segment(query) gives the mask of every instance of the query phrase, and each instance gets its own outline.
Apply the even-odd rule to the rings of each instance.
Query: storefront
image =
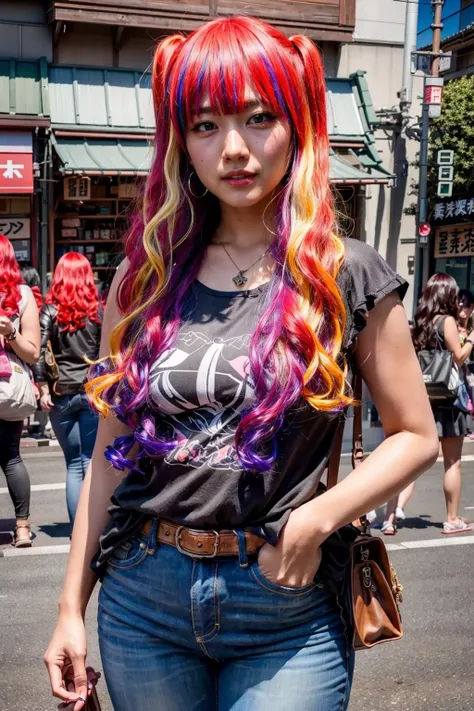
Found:
[[[474,192],[473,194],[437,202],[434,207],[431,222],[435,226],[430,259],[430,273],[443,272],[450,274],[456,281],[460,289],[470,289],[474,294]]]
[[[0,61],[0,232],[11,240],[18,260],[31,262],[37,269],[42,262],[41,236],[46,234],[47,190],[40,180],[46,142],[46,133],[50,124],[47,97],[47,60],[32,61],[7,59]]]

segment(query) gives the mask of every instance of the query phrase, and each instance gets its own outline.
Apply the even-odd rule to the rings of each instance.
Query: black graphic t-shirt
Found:
[[[229,292],[215,291],[198,282],[194,286],[189,308],[176,345],[152,366],[150,376],[150,404],[162,414],[169,438],[177,442],[176,447],[164,458],[145,464],[146,475],[132,471],[116,489],[112,498],[111,520],[101,539],[101,551],[95,564],[101,565],[117,545],[147,517],[151,516],[199,529],[224,529],[247,528],[275,543],[292,510],[313,497],[327,463],[339,417],[318,412],[302,401],[288,412],[283,426],[278,435],[278,456],[272,472],[242,471],[234,446],[234,434],[242,413],[253,401],[253,390],[246,374],[249,344],[262,310],[267,286],[247,291]],[[347,309],[347,324],[343,347],[348,349],[366,323],[365,316],[381,298],[396,289],[404,296],[407,285],[372,248],[361,242],[347,239],[345,260],[338,279]]]

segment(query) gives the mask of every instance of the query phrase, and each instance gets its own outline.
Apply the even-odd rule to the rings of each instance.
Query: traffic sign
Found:
[[[454,167],[451,165],[447,165],[445,166],[439,166],[438,173],[438,177],[440,181],[453,181],[454,171]]]
[[[437,156],[437,161],[438,165],[453,165],[454,159],[454,150],[443,149],[438,151]]]
[[[451,181],[440,182],[442,181],[438,182],[438,184],[437,194],[441,197],[450,197],[452,196],[453,188],[453,182]]]

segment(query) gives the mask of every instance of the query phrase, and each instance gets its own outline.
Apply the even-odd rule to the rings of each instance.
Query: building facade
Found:
[[[149,68],[158,38],[172,32],[188,32],[213,15],[229,11],[220,0],[197,0],[193,4],[172,6],[160,0],[144,4],[138,0],[8,0],[0,8],[0,82],[9,87],[9,102],[0,103],[0,120],[16,121],[8,130],[29,128],[23,121],[29,119],[35,176],[31,197],[29,251],[17,253],[32,260],[40,268],[43,278],[64,252],[73,249],[84,253],[90,259],[99,280],[107,285],[120,258],[121,242],[137,184],[148,171],[153,124]],[[395,217],[387,218],[387,211],[394,210],[390,197],[394,181],[392,153],[378,130],[380,120],[375,111],[383,95],[378,96],[376,105],[371,99],[367,79],[372,77],[359,70],[374,58],[364,52],[364,41],[356,35],[358,26],[368,33],[354,0],[308,0],[302,3],[287,3],[283,11],[281,2],[266,0],[254,12],[289,34],[307,33],[322,50],[327,75],[329,124],[331,141],[331,180],[337,189],[340,211],[346,214],[345,231],[372,244],[404,273],[398,252],[387,232]],[[26,204],[9,202],[0,185],[1,207],[12,221],[27,214]],[[13,91],[24,100],[33,95],[37,98],[24,109],[12,102]],[[243,0],[234,0],[231,11],[247,10]],[[12,142],[0,137],[0,150],[13,150]],[[28,68],[30,85],[21,84]],[[347,46],[355,46],[352,55]]]

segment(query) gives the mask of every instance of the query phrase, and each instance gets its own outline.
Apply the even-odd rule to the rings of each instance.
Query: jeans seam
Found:
[[[218,565],[216,562],[214,572],[214,597],[213,601],[214,605],[214,628],[204,635],[200,636],[200,640],[206,644],[213,640],[219,633],[220,629],[220,600],[218,594]],[[217,601],[217,607],[216,604],[216,599]]]
[[[344,711],[347,707],[349,686],[349,660],[350,656],[349,643],[347,636],[344,631],[345,653],[345,682],[344,693],[343,698],[341,702],[340,711]]]

